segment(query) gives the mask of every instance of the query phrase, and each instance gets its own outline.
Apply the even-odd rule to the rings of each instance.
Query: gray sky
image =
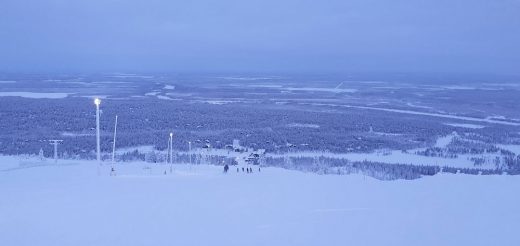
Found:
[[[187,1],[157,0],[0,0],[0,71],[45,72],[66,72],[70,71],[93,72],[133,71],[142,72],[382,72],[410,72],[520,74],[520,0],[333,0],[329,1],[267,0],[193,0]]]

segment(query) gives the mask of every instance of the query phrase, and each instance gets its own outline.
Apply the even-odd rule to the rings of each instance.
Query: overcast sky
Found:
[[[0,71],[45,72],[100,72],[317,72],[404,72],[520,74],[520,0],[315,0],[311,1],[285,0],[192,0],[186,1],[156,0],[0,0]]]

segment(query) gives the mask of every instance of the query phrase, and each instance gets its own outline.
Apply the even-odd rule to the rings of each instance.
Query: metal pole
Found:
[[[96,144],[97,158],[98,164],[101,164],[100,147],[100,112],[99,110],[100,100],[98,99],[95,100],[96,108]]]
[[[169,148],[168,152],[169,150],[170,164],[170,173],[174,172],[173,171],[173,156],[172,152],[173,148],[173,133],[170,133],[169,144]]]
[[[170,144],[169,154],[170,156],[170,164],[174,163],[173,162],[173,158],[172,154],[173,154],[172,152],[173,148],[172,144],[173,146],[173,133],[170,133],[170,140],[169,138]]]
[[[187,142],[189,143],[189,164],[191,165],[192,164],[191,149],[191,141]]]
[[[167,160],[166,158],[167,163],[170,163],[170,139],[169,137],[168,141],[167,156]]]
[[[97,97],[94,101],[94,103],[96,106],[96,149],[97,155],[96,153],[98,165],[97,166],[97,171],[98,177],[101,173],[100,172],[101,161],[100,148],[100,132],[99,119],[100,117],[99,106],[101,102],[102,101],[98,98]]]
[[[57,163],[58,155],[57,151],[58,147],[58,143],[56,140],[54,143],[54,157],[55,163]]]
[[[116,163],[115,162],[115,152],[116,140],[117,128],[118,118],[117,114],[115,118],[114,135],[113,143],[112,160],[112,164]]]

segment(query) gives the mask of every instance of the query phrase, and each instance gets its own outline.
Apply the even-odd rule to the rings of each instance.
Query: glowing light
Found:
[[[99,98],[97,98],[94,100],[94,104],[96,105],[100,105],[101,101]]]

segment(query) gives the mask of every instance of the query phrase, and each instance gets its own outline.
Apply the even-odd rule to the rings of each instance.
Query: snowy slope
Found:
[[[222,174],[222,167],[174,165],[174,172],[170,174],[168,165],[136,163],[116,166],[118,176],[110,178],[108,165],[103,167],[99,177],[93,162],[62,161],[59,166],[45,166],[5,170],[16,165],[14,158],[1,157],[0,176],[0,245],[237,245],[520,245],[520,238],[515,235],[520,225],[520,216],[518,212],[520,180],[517,176],[493,176],[439,175],[411,181],[380,181],[356,175],[338,176],[303,173],[275,168],[266,168],[251,174],[239,173],[232,167],[229,174]]]

